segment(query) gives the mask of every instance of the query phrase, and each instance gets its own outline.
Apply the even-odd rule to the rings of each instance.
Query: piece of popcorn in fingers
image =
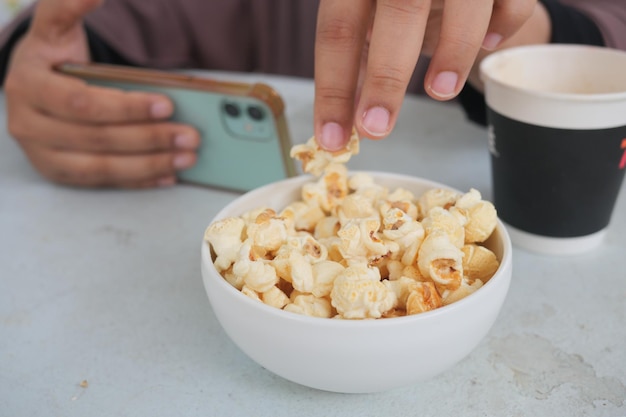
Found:
[[[492,251],[485,247],[474,244],[466,244],[461,249],[464,254],[463,259],[463,264],[464,278],[471,284],[477,279],[485,283],[495,274],[499,266],[499,262],[496,256]]]
[[[204,240],[210,244],[215,255],[214,264],[218,272],[226,271],[236,260],[242,244],[242,237],[245,226],[244,220],[236,217],[230,217],[215,222],[208,226],[204,234]]]
[[[345,148],[337,151],[332,152],[324,150],[319,146],[315,137],[311,137],[305,144],[300,144],[293,146],[290,152],[290,156],[295,159],[301,161],[303,171],[319,177],[324,172],[328,165],[333,164],[344,164],[348,162],[352,156],[359,153],[359,140],[357,132],[354,128]]]
[[[440,292],[446,289],[453,290],[460,286],[463,275],[463,268],[462,264],[463,252],[450,241],[449,235],[437,228],[426,236],[419,250],[418,259],[418,267],[421,274],[425,277],[430,279],[436,284],[437,288]]]

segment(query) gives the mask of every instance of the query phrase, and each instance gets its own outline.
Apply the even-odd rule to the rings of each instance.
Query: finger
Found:
[[[365,38],[371,10],[371,2],[362,0],[344,1],[322,0],[319,7],[316,36],[315,55],[315,136],[322,147],[329,150],[337,150],[345,147],[354,123],[354,100],[359,71],[360,58]]]
[[[537,3],[537,0],[496,0],[494,4],[492,17],[485,37],[482,44],[483,48],[490,51],[494,50],[500,45],[503,40],[507,39],[516,33],[521,26],[529,19],[533,12]]]
[[[192,150],[198,148],[200,141],[199,133],[192,127],[180,124],[163,122],[128,124],[90,125],[78,124],[50,117],[22,105],[21,110],[12,113],[12,117],[8,119],[8,129],[12,136],[23,142],[27,142],[38,146],[61,150],[106,153],[144,153],[165,150]]]
[[[161,185],[168,185],[167,180],[175,177],[177,171],[191,167],[196,161],[196,153],[183,151],[177,152],[162,152],[136,155],[102,154],[67,152],[34,146],[30,144],[24,148],[33,165],[46,177],[54,182],[69,185],[92,187],[131,187]]]
[[[31,27],[31,31],[32,35],[44,41],[51,43],[55,43],[62,42],[66,34],[76,29],[79,25],[86,14],[93,10],[101,4],[103,0],[40,0],[35,10]]]
[[[447,0],[444,5],[442,25],[438,43],[431,60],[425,79],[425,90],[432,97],[439,100],[447,100],[456,96],[461,89],[466,79],[483,42],[490,21],[493,4],[493,0],[483,0],[469,2],[465,0]]]
[[[21,93],[27,102],[32,103],[42,112],[70,121],[95,124],[122,123],[128,123],[163,119],[169,117],[173,112],[173,103],[164,95],[141,92],[127,91],[90,85],[80,79],[52,72],[34,69],[28,75],[24,74],[24,81]]]
[[[370,42],[366,72],[360,98],[356,111],[356,127],[361,135],[374,139],[379,139],[388,135],[396,121],[406,90],[419,56],[430,7],[430,0],[415,0],[407,1],[385,0],[377,3],[373,29]]]

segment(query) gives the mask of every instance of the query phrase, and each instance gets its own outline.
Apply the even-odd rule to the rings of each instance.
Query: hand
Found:
[[[396,121],[409,82],[420,54],[431,54],[432,58],[425,80],[425,91],[436,100],[449,100],[459,93],[481,48],[492,50],[518,30],[531,15],[537,0],[355,0],[349,1],[321,0],[319,8],[315,55],[315,134],[321,146],[329,151],[344,148],[354,125],[362,138],[381,139],[389,135]]]
[[[195,150],[199,143],[199,134],[194,128],[166,121],[173,111],[172,102],[163,95],[124,91],[93,86],[77,78],[60,74],[53,69],[56,65],[67,61],[87,62],[89,58],[86,36],[82,24],[83,17],[100,4],[102,0],[39,0],[30,29],[13,52],[4,87],[6,95],[8,130],[19,143],[33,165],[43,176],[58,183],[81,186],[150,187],[175,183],[175,171],[195,164]]]

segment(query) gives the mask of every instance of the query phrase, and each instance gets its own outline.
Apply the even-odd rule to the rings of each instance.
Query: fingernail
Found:
[[[180,154],[175,156],[173,160],[173,165],[175,169],[185,169],[190,167],[194,165],[195,161],[195,157],[193,154],[185,153],[184,154]]]
[[[503,38],[500,34],[491,32],[493,33],[488,33],[485,37],[483,41],[482,47],[487,50],[490,51],[495,50],[498,46],[502,40]]]
[[[318,142],[321,147],[329,151],[336,151],[345,148],[346,144],[342,127],[338,123],[330,122],[323,125],[321,134],[321,138],[319,138]]]
[[[157,180],[157,186],[162,187],[168,187],[174,185],[176,182],[176,178],[174,177],[165,177]]]
[[[458,81],[458,76],[455,72],[449,71],[445,71],[438,73],[431,85],[431,91],[436,95],[442,98],[446,98],[451,97],[455,95],[456,86]]]
[[[175,147],[183,149],[195,149],[198,144],[195,136],[190,135],[185,133],[180,133],[182,134],[177,134],[174,138],[174,143]]]
[[[150,110],[152,117],[159,119],[165,118],[171,115],[173,110],[172,106],[169,102],[165,101],[158,101],[153,103],[152,104]]]
[[[382,136],[387,133],[389,128],[389,124],[390,114],[388,110],[382,107],[373,107],[365,112],[363,119],[363,128],[371,135],[375,137]]]

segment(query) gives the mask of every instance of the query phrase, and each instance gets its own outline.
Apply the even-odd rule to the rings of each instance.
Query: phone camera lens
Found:
[[[241,112],[239,106],[235,104],[226,102],[224,105],[224,109],[227,115],[231,117],[237,117],[239,116]]]
[[[249,106],[247,109],[248,115],[254,120],[255,120],[259,121],[263,119],[265,115],[263,110],[259,107],[255,106]]]

